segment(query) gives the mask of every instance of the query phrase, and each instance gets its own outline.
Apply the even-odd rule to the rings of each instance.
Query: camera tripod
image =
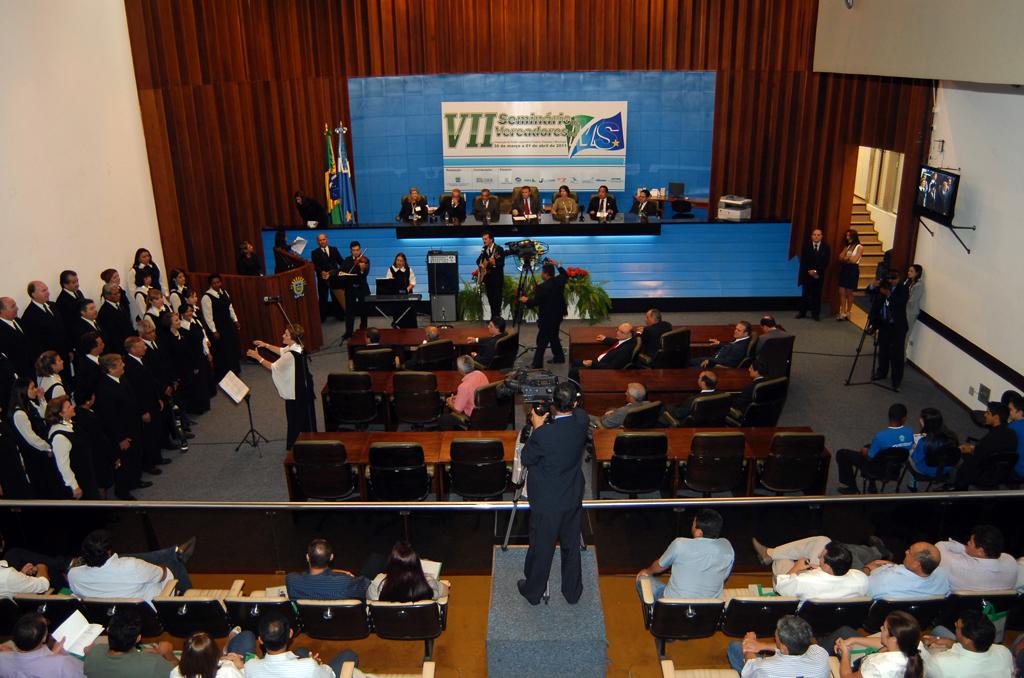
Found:
[[[872,326],[868,325],[864,329],[858,343],[848,376],[844,384],[845,386],[871,385],[895,392],[895,389],[875,379],[877,366],[878,348],[878,333]],[[855,382],[853,380],[854,373],[862,351],[866,339],[870,334],[872,337],[872,357],[870,377],[869,381]]]

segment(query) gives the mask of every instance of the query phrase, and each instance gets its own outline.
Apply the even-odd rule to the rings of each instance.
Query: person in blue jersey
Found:
[[[901,403],[895,403],[888,409],[888,426],[876,434],[869,445],[866,445],[859,450],[842,449],[837,451],[836,459],[841,487],[837,490],[842,494],[856,494],[860,492],[856,487],[856,470],[860,470],[873,463],[881,451],[889,448],[912,449],[914,442],[914,435],[912,429],[906,425],[907,407]]]

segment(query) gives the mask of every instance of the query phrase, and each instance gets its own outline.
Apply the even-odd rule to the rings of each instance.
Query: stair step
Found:
[[[851,216],[850,223],[854,225],[868,225],[874,227],[875,223],[871,217],[866,215],[857,215],[855,214]]]
[[[870,215],[871,213],[865,205],[857,205],[855,204],[852,208],[852,213],[857,214]]]

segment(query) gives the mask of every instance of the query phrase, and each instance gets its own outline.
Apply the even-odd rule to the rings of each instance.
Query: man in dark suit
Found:
[[[872,380],[882,380],[886,378],[891,368],[893,389],[898,390],[903,377],[905,364],[905,340],[909,328],[906,313],[908,294],[906,286],[899,284],[900,274],[898,270],[891,270],[888,278],[879,284],[879,292],[869,314],[869,330],[877,331],[878,350],[876,371]]]
[[[146,342],[141,337],[131,337],[126,342],[126,350],[124,379],[128,382],[137,399],[137,405],[141,412],[141,463],[145,472],[157,476],[163,472],[157,466],[165,462],[160,451],[162,398],[161,384],[155,372],[144,360],[147,350]]]
[[[118,284],[109,283],[104,285],[102,293],[103,299],[98,312],[97,320],[103,330],[104,343],[110,346],[115,350],[120,350],[124,345],[124,340],[136,334],[129,309],[121,303],[123,292]],[[175,313],[180,309],[173,309]]]
[[[471,353],[472,357],[485,368],[489,368],[496,355],[498,341],[507,335],[506,331],[506,323],[504,319],[496,316],[491,318],[487,325],[488,337],[478,339],[474,337],[469,338],[471,342],[475,342],[478,346],[476,351]]]
[[[56,351],[62,358],[66,365],[70,365],[70,344],[61,318],[55,305],[48,300],[50,296],[48,286],[40,280],[28,283],[27,289],[31,302],[22,314],[21,323],[28,336],[32,347],[33,359],[37,358],[41,353],[51,350]]]
[[[666,321],[662,320],[662,316],[660,310],[656,308],[652,308],[647,311],[645,315],[645,324],[641,331],[641,353],[649,357],[653,357],[661,347],[661,337],[666,333],[673,329],[672,325]]]
[[[499,199],[492,197],[489,189],[483,189],[478,197],[474,200],[473,209],[473,214],[476,219],[482,222],[487,221],[493,223],[498,221],[499,217]]]
[[[761,333],[754,348],[754,356],[760,358],[769,378],[784,376],[789,376],[788,369],[792,356],[792,349],[791,345],[787,348],[785,344],[786,340],[792,336],[778,327],[775,317],[767,313],[760,320]]]
[[[734,341],[721,346],[711,358],[702,360],[698,358],[691,362],[691,366],[698,366],[704,369],[708,369],[718,366],[734,368],[738,366],[748,354],[752,333],[751,323],[744,320],[738,322],[734,328]],[[713,346],[721,343],[716,339],[710,339]]]
[[[692,409],[694,400],[698,397],[712,395],[717,392],[717,374],[712,370],[702,370],[698,376],[697,383],[700,390],[697,394],[689,397],[677,406],[669,407],[667,411],[677,422],[682,422],[690,413]]]
[[[536,348],[532,363],[534,369],[540,369],[544,363],[544,352],[549,344],[553,356],[552,363],[565,363],[565,357],[559,335],[561,322],[567,312],[567,306],[564,296],[564,290],[568,277],[567,272],[555,260],[547,259],[543,265],[541,274],[542,282],[536,286],[532,300],[523,295],[519,301],[538,310]]]
[[[78,343],[83,335],[89,332],[97,332],[103,335],[103,330],[98,321],[98,308],[93,300],[85,298],[79,302],[79,310],[80,314],[78,319],[70,331],[71,340],[74,344]]]
[[[632,361],[636,347],[637,341],[633,327],[630,323],[623,323],[617,326],[615,337],[607,337],[600,333],[595,338],[609,348],[595,358],[574,363],[569,372],[569,378],[579,383],[579,372],[580,368],[589,369],[626,369]]]
[[[456,188],[451,190],[451,195],[443,198],[440,203],[437,213],[441,220],[462,223],[466,217],[466,203],[460,189]]]
[[[139,407],[139,401],[124,375],[125,366],[123,357],[116,354],[104,354],[100,360],[100,365],[103,375],[97,383],[95,410],[102,422],[105,434],[118,446],[121,463],[115,470],[115,495],[121,500],[134,500],[130,490],[152,486],[152,481],[141,481],[141,464],[140,447],[142,440],[142,413]]]
[[[532,195],[531,189],[527,185],[520,188],[519,193],[513,200],[510,213],[514,216],[538,217],[542,212],[542,208],[540,200]]]
[[[601,219],[612,220],[618,212],[617,202],[614,196],[609,194],[607,186],[601,185],[598,190],[598,193],[590,199],[587,211],[592,220],[597,220]],[[604,211],[605,216],[601,217],[597,216]]]
[[[1,297],[0,302],[0,351],[7,356],[19,377],[24,378],[34,379],[35,375],[33,351],[29,336],[18,319],[18,307],[16,301],[10,297]]]
[[[954,488],[958,490],[967,490],[970,484],[978,480],[978,468],[985,460],[996,453],[1017,451],[1018,447],[1017,433],[1008,426],[1009,410],[1008,406],[998,401],[989,402],[984,413],[985,423],[989,430],[976,444],[960,444],[963,462],[957,472]]]
[[[483,245],[481,252],[476,261],[478,268],[478,274],[477,281],[483,283],[490,311],[490,316],[501,316],[502,300],[504,289],[504,263],[505,253],[503,248],[495,243],[492,235],[489,231],[485,231],[481,234]]]
[[[820,314],[822,286],[826,270],[831,259],[831,253],[828,244],[823,241],[823,233],[821,229],[814,229],[811,234],[811,240],[804,245],[800,258],[799,284],[802,288],[802,295],[797,318],[804,318],[809,311],[813,320],[820,320]]]
[[[61,291],[54,302],[60,314],[67,335],[74,346],[75,341],[72,332],[80,316],[80,303],[84,296],[80,289],[79,279],[77,273],[71,270],[64,270],[60,274]]]
[[[360,316],[360,329],[366,329],[368,320],[364,299],[369,293],[367,278],[370,268],[370,261],[362,255],[361,243],[353,240],[350,244],[350,255],[341,261],[341,274],[352,274],[344,276],[347,282],[345,286],[346,312],[345,316],[346,328],[343,339],[347,340],[352,336],[356,316]]]
[[[330,276],[341,268],[342,258],[338,249],[329,245],[327,235],[322,233],[317,236],[318,247],[311,252],[310,256],[317,275],[317,288],[321,322],[325,320],[328,315],[340,316],[340,309],[332,296],[329,281]]]
[[[652,200],[650,191],[646,189],[641,189],[637,194],[633,201],[630,212],[644,218],[658,215],[659,211],[659,207],[657,202]]]
[[[518,589],[531,605],[538,605],[546,589],[556,543],[560,543],[561,577],[562,593],[569,605],[577,603],[583,592],[580,551],[582,504],[584,480],[581,464],[583,452],[589,433],[589,419],[585,411],[576,407],[577,394],[575,385],[564,382],[555,387],[551,412],[540,416],[531,410],[530,414],[533,431],[521,452],[522,464],[528,469],[527,488],[530,504],[530,543],[525,562],[524,572],[525,578],[517,582]]]
[[[403,198],[399,214],[399,218],[403,221],[418,223],[425,223],[428,216],[427,201],[425,197],[420,194],[417,188],[410,188],[408,195]]]
[[[106,347],[104,340],[98,333],[92,332],[82,336],[76,348],[76,359],[75,368],[76,372],[75,385],[75,393],[96,393],[98,383],[102,374],[99,358],[104,354]]]
[[[763,368],[759,361],[753,360],[748,368],[748,373],[752,380],[750,384],[745,387],[734,397],[731,408],[733,412],[737,414],[742,418],[753,401],[754,387],[767,378],[763,373]]]

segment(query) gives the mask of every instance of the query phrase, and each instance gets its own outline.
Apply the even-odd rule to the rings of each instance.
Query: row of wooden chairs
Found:
[[[740,427],[763,426],[776,426],[783,410],[788,392],[788,377],[779,377],[771,379],[766,379],[754,385],[751,404],[743,411],[733,408],[736,392],[720,392],[695,397],[689,413],[681,419],[676,419],[661,401],[651,401],[633,408],[624,419],[623,428],[656,428],[665,426],[680,427],[710,427],[733,426]]]
[[[450,370],[456,369],[456,360],[458,353],[454,342],[450,340],[437,340],[415,348],[415,369],[423,371]],[[398,369],[400,357],[393,347],[383,346],[378,348],[363,348],[356,351],[350,360],[350,369],[354,371],[393,371]],[[494,358],[487,364],[476,363],[478,369],[504,370],[512,368],[519,349],[519,330],[513,330],[497,341]]]
[[[733,591],[739,594],[725,599],[654,599],[651,581],[645,578],[641,580],[640,602],[645,626],[654,637],[660,659],[664,659],[666,641],[709,637],[720,631],[728,636],[741,637],[752,630],[759,637],[772,637],[779,618],[795,613],[808,622],[819,640],[843,625],[873,633],[878,632],[887,615],[900,609],[915,617],[923,630],[940,623],[952,629],[959,612],[968,609],[987,609],[1003,612],[1020,609],[1024,600],[1014,589],[982,592],[957,592],[948,597],[935,596],[911,599],[878,599],[859,597],[835,600],[806,600],[802,603],[796,598],[789,597],[752,595],[745,590]]]

